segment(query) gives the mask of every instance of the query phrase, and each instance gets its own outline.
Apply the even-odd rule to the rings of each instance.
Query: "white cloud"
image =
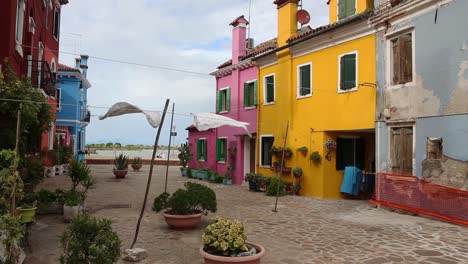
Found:
[[[215,79],[208,75],[199,75],[138,66],[100,60],[92,57],[99,57],[205,73],[213,72],[218,65],[229,59],[231,55],[231,28],[228,24],[236,17],[243,14],[248,17],[249,0],[230,1],[210,0],[195,1],[191,0],[172,1],[168,0],[81,0],[71,2],[62,9],[61,42],[61,51],[90,54],[88,78],[93,85],[88,94],[88,103],[92,106],[109,106],[118,101],[128,101],[150,110],[162,110],[166,97],[176,104],[175,124],[179,133],[177,143],[182,142],[186,137],[185,127],[192,123],[188,113],[214,111],[215,103]],[[154,129],[147,125],[143,117],[134,115],[99,121],[96,117],[92,119],[87,131],[88,142],[119,141],[125,143],[138,143],[151,144],[154,139]],[[251,35],[257,44],[276,36],[277,10],[271,0],[252,0],[251,17]],[[305,0],[303,7],[311,13],[313,27],[326,24],[328,19],[328,7],[325,0]],[[74,56],[62,53],[60,60],[63,64],[74,65]],[[160,144],[167,144],[170,119],[166,119],[166,127]],[[102,114],[107,110],[99,108],[90,108],[93,114]]]

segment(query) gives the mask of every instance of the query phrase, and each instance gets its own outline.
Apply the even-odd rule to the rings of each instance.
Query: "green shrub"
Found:
[[[181,145],[178,149],[180,153],[178,155],[179,160],[182,166],[182,167],[186,167],[188,162],[192,159],[192,154],[190,149],[190,145],[187,141],[187,143]]]
[[[167,193],[163,193],[154,199],[153,210],[157,212],[167,209],[167,213],[177,215],[187,215],[202,211],[205,215],[209,212],[216,212],[217,208],[216,195],[213,190],[206,186],[196,183],[188,182],[184,184],[186,189],[178,189],[171,195]]]
[[[26,184],[37,185],[43,181],[44,179],[44,165],[41,159],[34,157],[29,157],[24,160],[24,167],[25,173],[22,175],[23,181]]]
[[[142,164],[142,161],[141,157],[136,157],[132,159],[132,164]]]
[[[320,163],[322,158],[318,151],[313,152],[311,153],[309,159],[310,157],[310,160],[316,163]]]
[[[49,190],[45,189],[41,189],[41,190],[37,192],[37,202],[42,205],[48,205],[58,200],[58,194]]]
[[[266,195],[269,196],[277,196],[278,186],[279,183],[279,193],[278,191],[279,196],[282,196],[286,194],[285,190],[286,184],[282,181],[280,180],[276,177],[272,177],[269,184],[267,188]]]
[[[247,239],[244,230],[244,226],[240,221],[227,219],[222,217],[214,217],[214,223],[210,224],[205,230],[204,234],[202,235],[202,239],[205,251],[211,254],[223,256],[232,256],[249,250],[245,243]]]
[[[0,216],[0,236],[1,240],[0,241],[5,247],[6,253],[5,258],[3,263],[8,264],[14,264],[19,263],[19,258],[21,251],[20,242],[24,235],[24,230],[18,217],[16,217],[9,214],[5,214]]]
[[[89,264],[93,263],[106,264],[116,263],[120,256],[120,252],[121,242],[117,234],[112,228],[110,219],[100,219],[84,215],[74,218],[71,223],[67,226],[61,239],[64,252],[60,259],[61,264]]]
[[[128,169],[128,156],[121,154],[116,158],[115,159],[114,163],[115,167],[114,170],[124,170]]]

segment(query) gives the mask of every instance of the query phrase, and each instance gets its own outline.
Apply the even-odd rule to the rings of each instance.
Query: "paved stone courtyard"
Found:
[[[151,191],[137,246],[148,250],[150,256],[141,263],[156,264],[199,264],[203,263],[198,251],[201,244],[201,235],[205,226],[209,224],[211,216],[219,215],[240,219],[245,223],[248,240],[262,244],[268,251],[261,263],[286,263],[290,264],[309,263],[468,263],[468,228],[418,217],[390,212],[383,209],[373,208],[367,201],[351,200],[325,200],[293,196],[280,197],[277,214],[273,212],[275,199],[260,193],[249,192],[247,186],[230,186],[206,183],[217,192],[218,204],[218,212],[207,216],[199,229],[187,231],[176,231],[168,229],[161,215],[151,211],[152,202],[155,196],[164,190],[165,167],[159,166],[155,168]],[[92,173],[98,180],[96,189],[91,192],[87,201],[87,208],[94,216],[110,218],[122,241],[123,249],[129,247],[132,239],[146,183],[149,166],[144,166],[141,172],[130,172],[126,179],[116,180],[112,173],[112,165],[91,165]],[[57,215],[40,216],[32,229],[29,241],[30,249],[26,263],[31,264],[44,264],[57,263],[61,252],[59,238],[65,227],[61,216]],[[181,177],[178,167],[170,167],[168,189],[171,192],[182,186],[188,179]],[[39,188],[69,188],[69,181],[64,176],[47,179]]]

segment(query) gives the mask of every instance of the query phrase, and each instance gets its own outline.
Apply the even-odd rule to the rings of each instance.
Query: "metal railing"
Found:
[[[82,113],[82,122],[90,123],[90,120],[91,114],[89,110],[84,113]]]
[[[30,80],[33,88],[41,89],[49,96],[56,97],[57,85],[56,74],[52,72],[47,61],[31,60],[26,60],[27,67],[25,67],[26,71],[26,75]]]

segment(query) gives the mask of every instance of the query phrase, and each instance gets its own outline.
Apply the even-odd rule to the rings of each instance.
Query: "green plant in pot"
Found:
[[[276,196],[278,191],[278,195],[280,196],[284,196],[286,193],[286,186],[287,184],[276,177],[272,177],[269,184],[268,183],[266,194],[268,196]],[[278,186],[279,184],[279,188]]]
[[[77,160],[72,160],[68,174],[72,182],[72,186],[71,191],[74,192],[78,192],[78,187],[83,191],[79,192],[80,195],[80,205],[83,212],[85,211],[85,204],[87,192],[92,189],[93,189],[96,184],[96,179],[91,176],[91,171],[87,165],[83,161]]]
[[[190,182],[184,183],[185,189],[178,189],[172,194],[167,193],[165,192],[155,198],[153,205],[153,210],[156,212],[162,212],[167,224],[171,227],[177,229],[193,228],[201,222],[201,217],[209,212],[217,212],[217,204],[215,192],[207,186]]]
[[[308,150],[307,146],[301,146],[303,147],[299,147],[298,150],[298,151],[302,153],[303,156],[306,156],[308,151]]]
[[[141,168],[143,164],[142,165],[142,161],[141,157],[136,157],[134,158],[133,158],[131,162],[131,166],[134,171],[139,171]]]
[[[315,151],[311,153],[309,159],[313,162],[317,164],[321,162],[322,158],[318,151]]]
[[[22,177],[24,185],[24,190],[27,192],[33,192],[35,187],[36,186],[44,180],[44,165],[41,159],[36,157],[27,157],[24,161],[22,172]]]
[[[229,172],[225,174],[224,175],[223,184],[227,185],[231,185],[232,183],[232,176],[230,172]]]
[[[295,178],[300,178],[302,176],[303,172],[302,168],[300,167],[296,167],[292,169],[292,173]]]
[[[259,179],[264,176],[260,175],[262,174],[251,173],[247,173],[244,178],[244,181],[249,183],[249,191],[259,191]]]
[[[297,182],[293,184],[292,188],[295,195],[299,195],[300,193],[301,187],[302,187],[300,183]]]
[[[178,158],[182,167],[180,168],[182,176],[185,177],[187,176],[187,165],[190,160],[191,160],[193,155],[192,154],[190,149],[191,145],[187,142],[187,143],[181,145],[178,149],[179,151]]]
[[[246,263],[253,264],[260,263],[260,259],[265,255],[265,249],[260,245],[247,242],[247,238],[245,234],[245,230],[242,222],[221,217],[214,217],[214,222],[207,227],[202,237],[203,246],[200,249],[200,253],[204,258],[206,263]]]
[[[30,192],[32,193],[26,193],[19,202],[16,208],[17,211],[20,218],[20,222],[25,223],[29,223],[34,221],[37,208],[36,206],[37,204],[37,197],[36,193]]]
[[[74,218],[80,214],[81,194],[78,192],[74,190],[70,190],[70,191],[64,193],[64,204],[63,208],[64,214],[64,221],[67,222],[71,221]]]
[[[128,172],[128,156],[121,154],[119,156],[115,158],[114,164],[115,166],[113,172],[116,178],[125,178]]]
[[[38,214],[59,214],[63,213],[63,196],[59,194],[61,193],[59,192],[55,192],[45,189],[41,189],[41,190],[37,192],[38,212]]]
[[[100,219],[85,215],[74,218],[70,224],[66,228],[61,238],[61,242],[63,249],[63,253],[60,259],[60,263],[65,264],[76,264],[81,263],[86,264],[90,263],[108,264],[117,263],[120,256],[121,241],[118,236],[118,235],[112,228],[111,221],[107,219]]]

